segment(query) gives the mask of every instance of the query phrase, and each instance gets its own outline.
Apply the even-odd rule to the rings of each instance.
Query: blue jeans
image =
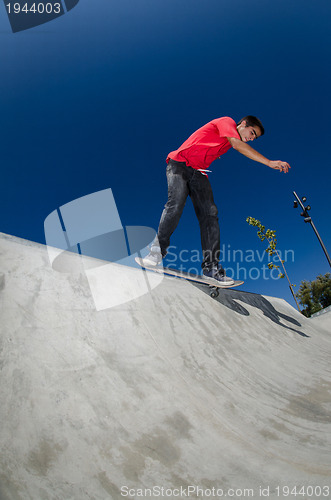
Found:
[[[177,226],[183,211],[188,196],[190,196],[200,225],[201,241],[203,256],[202,269],[209,269],[213,267],[218,267],[220,250],[220,232],[218,220],[218,211],[214,201],[212,189],[208,177],[182,162],[170,160],[167,167],[168,195],[168,200],[164,208],[160,221],[158,232],[158,240],[163,258],[166,254],[170,243],[170,238]]]

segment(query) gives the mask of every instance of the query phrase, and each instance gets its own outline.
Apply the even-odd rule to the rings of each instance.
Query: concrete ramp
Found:
[[[172,278],[165,278],[148,293],[118,305],[97,311],[90,284],[78,255],[71,255],[72,272],[58,272],[50,267],[46,247],[2,234],[0,240],[1,353],[0,434],[0,500],[98,500],[136,498],[331,498],[331,323],[306,319],[283,300],[234,290],[222,290],[218,299],[211,299],[205,287]],[[136,282],[138,270],[122,266],[123,282]],[[117,292],[118,280],[112,281],[110,271],[102,289]],[[119,266],[113,263],[114,275],[118,276]],[[293,497],[294,487],[302,494]]]

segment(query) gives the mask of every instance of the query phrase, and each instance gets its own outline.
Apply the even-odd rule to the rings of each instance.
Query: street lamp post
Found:
[[[328,261],[328,262],[331,267],[331,260],[326,248],[313,222],[309,214],[309,210],[311,209],[310,205],[304,206],[302,202],[304,202],[308,201],[306,197],[302,197],[302,201],[300,199],[295,191],[293,191],[293,193],[296,199],[294,202],[294,208],[298,208],[298,203],[303,210],[300,215],[304,217],[304,222],[306,223],[310,223],[320,243]]]

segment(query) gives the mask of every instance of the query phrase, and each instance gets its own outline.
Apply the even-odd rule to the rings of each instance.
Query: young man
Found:
[[[226,276],[223,268],[219,265],[220,243],[220,233],[216,207],[207,173],[211,163],[225,153],[232,147],[240,153],[251,159],[281,172],[287,173],[290,167],[287,162],[269,160],[248,145],[248,141],[253,141],[264,134],[264,128],[260,120],[253,116],[247,116],[236,124],[232,118],[228,117],[219,118],[211,121],[196,131],[175,151],[168,154],[167,161],[168,200],[164,208],[159,225],[157,238],[152,245],[150,253],[143,260],[148,265],[158,265],[166,255],[171,236],[177,225],[182,214],[187,197],[190,196],[200,225],[201,239],[203,254],[202,270],[204,276],[208,278],[211,283],[222,282],[231,285],[234,281]]]

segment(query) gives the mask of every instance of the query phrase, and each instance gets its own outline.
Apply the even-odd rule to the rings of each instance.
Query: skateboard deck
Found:
[[[184,279],[188,281],[204,284],[210,286],[210,296],[214,298],[219,295],[218,289],[233,288],[241,285],[245,282],[240,280],[235,280],[233,284],[229,285],[224,284],[210,283],[207,278],[203,277],[203,276],[183,271],[175,270],[177,269],[167,267],[159,266],[149,266],[144,264],[142,258],[136,257],[135,260],[142,268],[158,273],[176,277]]]

